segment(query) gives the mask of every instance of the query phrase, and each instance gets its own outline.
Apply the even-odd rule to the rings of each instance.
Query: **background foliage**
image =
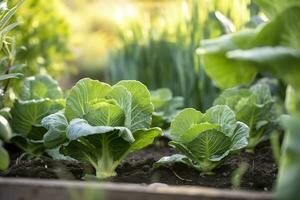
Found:
[[[16,45],[21,48],[18,50],[16,59],[27,65],[25,72],[28,75],[33,75],[42,71],[45,70],[51,75],[59,78],[63,72],[70,71],[69,66],[65,64],[70,58],[70,51],[69,47],[70,31],[68,22],[66,17],[64,14],[65,10],[60,0],[53,0],[49,1],[45,0],[27,0],[16,14],[14,18],[22,24],[17,27],[14,33],[16,40]],[[8,1],[9,7],[19,1],[17,0]]]

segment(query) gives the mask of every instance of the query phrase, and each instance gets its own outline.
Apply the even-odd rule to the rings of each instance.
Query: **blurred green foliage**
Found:
[[[9,33],[19,24],[16,22],[11,22],[11,19],[15,13],[22,4],[24,0],[19,0],[12,8],[8,7],[6,1],[0,1],[0,170],[6,170],[9,165],[9,155],[3,146],[3,143],[9,141],[12,135],[11,128],[8,121],[9,116],[9,108],[4,106],[6,106],[7,96],[10,96],[10,91],[8,91],[10,88],[10,79],[18,79],[24,75],[20,73],[13,73],[13,69],[19,68],[19,65],[15,65],[15,46],[14,39]]]
[[[226,32],[226,25],[220,19],[216,17],[215,10],[219,10],[232,20],[232,29],[238,29],[242,23],[250,19],[251,13],[249,8],[251,1],[247,0],[239,1],[201,1],[193,0],[191,1],[183,1],[177,9],[163,10],[155,10],[154,14],[150,15],[142,16],[134,20],[126,26],[119,29],[119,39],[120,43],[119,47],[111,51],[109,58],[108,70],[110,80],[106,80],[113,83],[123,79],[136,79],[141,81],[148,86],[152,90],[163,87],[170,88],[175,95],[184,97],[186,106],[191,106],[203,110],[208,108],[218,93],[218,90],[210,79],[205,74],[199,58],[195,53],[195,49],[199,44],[202,38],[206,38],[215,37]]]
[[[71,56],[68,45],[70,36],[70,32],[68,22],[63,14],[64,10],[63,5],[60,0],[26,0],[15,17],[22,24],[16,28],[14,33],[16,38],[16,45],[22,48],[18,50],[16,59],[23,63],[28,64],[24,71],[28,75],[33,75],[46,70],[51,76],[58,77],[64,74],[62,73],[70,70],[65,63]],[[14,4],[19,1],[17,0],[8,1],[8,5]]]

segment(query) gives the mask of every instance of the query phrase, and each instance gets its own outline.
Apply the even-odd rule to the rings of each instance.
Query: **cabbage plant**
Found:
[[[247,149],[250,151],[253,151],[254,147],[258,144],[271,129],[274,124],[276,117],[274,106],[275,101],[271,94],[270,88],[266,83],[262,83],[258,82],[258,83],[249,88],[250,89],[237,87],[225,90],[219,97],[215,100],[214,105],[228,105],[236,114],[237,120],[241,121],[248,125],[250,129],[249,138]]]
[[[161,135],[161,128],[150,128],[153,110],[153,106],[150,99],[150,94],[147,88],[141,83],[137,81],[122,81],[112,86],[96,80],[86,78],[79,81],[70,91],[66,101],[66,109],[45,117],[42,121],[43,126],[48,130],[44,137],[45,146],[50,149],[60,147],[60,152],[66,156],[69,156],[75,159],[88,162],[95,168],[97,178],[104,179],[116,175],[115,170],[120,163],[128,154],[140,149],[152,143],[155,137]]]
[[[247,125],[237,120],[234,112],[226,105],[217,105],[207,110],[206,113],[202,113],[194,109],[190,108],[185,109],[180,112],[171,123],[170,134],[172,141],[168,144],[182,153],[166,157],[164,157],[154,164],[155,167],[164,166],[168,166],[177,162],[181,162],[202,172],[208,174],[212,173],[212,170],[218,166],[229,156],[233,153],[246,147],[248,143],[247,139],[249,133],[249,129]]]
[[[10,113],[11,117],[10,123],[13,131],[12,141],[27,153],[34,154],[40,154],[44,153],[45,149],[43,143],[43,136],[47,131],[41,124],[41,120],[45,117],[58,111],[64,108],[65,102],[63,93],[57,82],[48,75],[36,75],[38,76],[27,77],[24,81],[23,86],[19,93],[20,98],[15,101],[12,108]]]

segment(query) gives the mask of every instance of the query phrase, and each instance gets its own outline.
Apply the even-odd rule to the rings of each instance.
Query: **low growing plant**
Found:
[[[143,148],[152,143],[155,137],[161,135],[161,128],[150,128],[153,109],[148,89],[141,83],[137,81],[122,81],[112,86],[102,82],[86,78],[79,81],[70,91],[66,101],[66,109],[46,117],[42,120],[42,124],[48,131],[44,136],[44,142],[46,147],[50,149],[60,147],[60,152],[66,156],[69,156],[75,159],[89,162],[95,168],[97,178],[104,179],[116,175],[115,170],[122,160],[130,153]]]
[[[10,123],[12,127],[13,133],[12,141],[27,153],[32,154],[40,154],[44,153],[45,149],[43,143],[43,137],[47,130],[41,126],[41,120],[50,114],[52,114],[64,108],[65,102],[63,93],[57,82],[47,75],[36,75],[38,76],[27,77],[24,81],[23,86],[20,91],[19,94],[20,97],[15,101],[11,110],[11,119]]]
[[[254,148],[263,138],[271,129],[274,122],[276,118],[274,107],[275,99],[272,97],[270,89],[267,84],[258,82],[258,83],[249,88],[250,89],[237,87],[225,90],[219,97],[215,100],[214,105],[228,105],[236,114],[236,119],[248,125],[250,129],[248,144],[247,149],[251,152]]]
[[[184,109],[174,119],[171,124],[170,137],[171,135],[172,141],[168,144],[175,148],[183,154],[176,154],[168,157],[164,157],[154,164],[155,167],[164,166],[168,166],[177,162],[183,163],[203,173],[210,174],[212,170],[221,164],[229,156],[235,152],[246,147],[248,142],[249,127],[245,124],[236,120],[235,114],[227,105],[218,105],[208,109],[205,114],[191,108]]]
[[[15,4],[13,8],[8,8],[5,1],[0,1],[0,64],[0,170],[5,170],[9,165],[9,155],[3,146],[3,143],[9,141],[11,137],[12,133],[11,128],[7,119],[9,116],[9,106],[8,108],[9,101],[10,91],[8,91],[10,88],[10,79],[18,79],[24,75],[20,73],[12,73],[13,69],[18,67],[14,64],[15,53],[14,42],[14,38],[7,34],[19,24],[17,22],[11,23],[10,22],[11,19],[20,6],[21,6],[23,2],[22,0]]]
[[[178,97],[180,96],[173,97],[172,91],[170,89],[166,88],[162,88],[154,91],[151,91],[151,100],[154,106],[154,112],[152,118],[152,127],[160,127],[164,129],[165,129],[169,128],[171,121],[179,111],[179,108],[182,108],[184,105],[184,101],[183,97]]]

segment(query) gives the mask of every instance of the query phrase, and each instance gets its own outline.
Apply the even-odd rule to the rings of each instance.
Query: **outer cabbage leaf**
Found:
[[[85,114],[89,111],[92,104],[97,102],[104,98],[111,89],[111,88],[112,87],[107,84],[94,80],[88,78],[84,78],[77,82],[75,86],[71,89],[68,96],[66,100],[66,104],[65,115],[69,122],[70,120],[77,118],[83,118]]]
[[[43,137],[44,143],[46,148],[51,149],[57,147],[67,141],[66,132],[66,130],[68,126],[69,125],[67,120],[64,115],[64,111],[59,111],[46,117],[42,119],[41,124],[42,126],[48,130],[44,135]]]
[[[270,127],[273,123],[274,119],[276,118],[276,114],[273,106],[275,101],[272,96],[269,86],[266,84],[259,82],[248,89],[244,88],[238,88],[238,87],[226,90],[215,100],[214,105],[228,105],[236,114],[236,119],[248,125],[250,129],[249,141],[247,149],[252,152],[254,148],[262,139],[268,132]]]
[[[131,94],[132,100],[131,104],[130,113],[126,113],[126,117],[130,115],[130,125],[129,120],[125,122],[129,124],[124,125],[131,130],[133,132],[134,132],[139,129],[148,128],[150,127],[152,118],[153,106],[151,102],[150,96],[150,92],[148,90],[146,86],[137,81],[130,80],[128,81],[121,81],[115,85],[118,86],[122,86],[126,88]]]
[[[187,108],[178,113],[172,122],[170,128],[170,134],[172,138],[172,140],[176,141],[180,141],[181,136],[188,130],[190,129],[192,125],[196,124],[200,124],[201,122],[205,122],[204,119],[204,114],[192,108]]]
[[[300,51],[290,48],[278,46],[279,47],[265,47],[255,48],[247,50],[237,50],[228,52],[227,56],[232,59],[238,60],[242,60],[246,61],[251,62],[261,69],[261,71],[268,71],[272,73],[278,77],[282,79],[287,83],[292,85],[295,88],[299,89],[300,87],[299,75],[300,71],[299,64],[300,66]]]
[[[41,124],[42,119],[48,115],[56,112],[59,110],[63,109],[64,105],[60,101],[56,100],[44,99],[37,100],[33,100],[23,101],[18,100],[15,102],[11,112],[12,117],[11,122],[12,128],[15,135],[11,140],[24,150],[30,153],[42,153],[35,150],[36,149],[42,150],[41,146],[43,137],[46,132],[46,130]],[[26,140],[30,144],[26,144]],[[34,152],[31,150],[34,149]],[[37,147],[33,146],[37,145]]]
[[[12,118],[11,122],[14,133],[19,134],[30,139],[38,139],[36,140],[42,139],[43,133],[40,136],[41,121],[44,117],[50,114],[54,113],[63,108],[63,105],[56,101],[48,99],[38,99],[40,100],[35,100],[23,101],[17,100],[14,105],[11,111]]]
[[[64,96],[62,91],[57,81],[51,78],[50,76],[46,75],[38,75],[36,76],[28,77],[24,80],[24,84],[20,94],[20,98],[23,100],[40,99],[44,98],[57,99],[62,99]]]
[[[201,55],[205,71],[216,83],[219,88],[224,89],[232,87],[238,84],[246,84],[252,81],[257,73],[257,69],[255,69],[255,65],[247,62],[233,60],[226,57],[226,52],[237,49],[244,49],[251,45],[250,41],[253,39],[256,34],[256,30],[245,30],[240,32],[228,35],[226,35],[216,39],[204,40],[201,42],[201,46],[198,50],[198,53]]]
[[[174,165],[176,163],[181,163],[189,166],[193,166],[192,160],[186,156],[185,155],[177,154],[173,154],[175,155],[167,156],[166,156],[162,158],[156,162],[155,162],[153,166],[156,168],[161,167],[161,166],[168,167]]]
[[[300,2],[297,0],[254,0],[254,1],[264,12],[269,18],[274,18],[275,16],[279,14],[286,9],[297,5],[300,5]]]

